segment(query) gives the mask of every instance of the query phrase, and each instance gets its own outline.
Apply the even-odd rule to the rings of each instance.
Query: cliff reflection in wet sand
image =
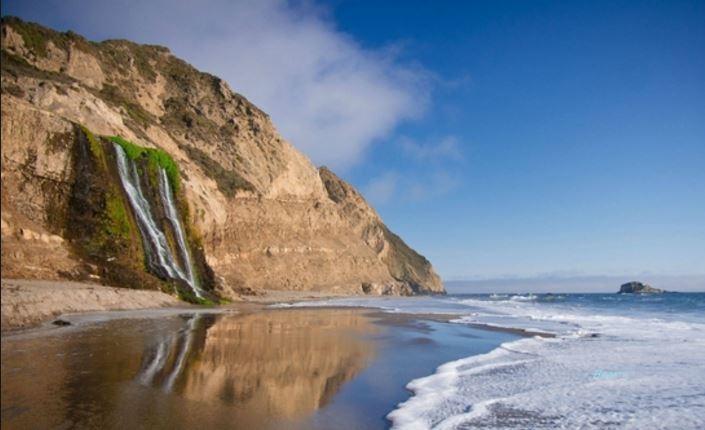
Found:
[[[374,355],[373,345],[366,335],[379,330],[358,310],[317,310],[283,310],[236,316],[186,315],[172,319],[168,323],[148,320],[108,323],[103,328],[50,337],[47,348],[37,343],[47,338],[33,338],[3,343],[3,360],[22,361],[4,348],[22,349],[28,341],[32,350],[49,349],[42,359],[51,362],[25,369],[15,367],[12,375],[7,374],[3,365],[2,428],[30,428],[40,424],[49,427],[64,425],[83,427],[124,428],[259,428],[304,417],[329,402],[341,387],[367,365]],[[41,381],[45,386],[33,392],[54,393],[50,396],[25,395],[20,387],[29,380]],[[45,379],[33,373],[43,369],[54,369]],[[98,351],[97,356],[73,353],[78,349]]]
[[[252,411],[274,417],[295,418],[306,414],[326,404],[343,384],[351,379],[369,360],[371,352],[363,337],[354,335],[354,331],[369,332],[372,326],[358,312],[318,310],[314,311],[281,311],[215,320],[213,316],[192,316],[178,334],[160,342],[156,349],[148,353],[149,358],[139,376],[141,382],[162,388],[166,391],[172,390],[189,399],[200,401],[218,401],[235,406],[243,412]],[[352,331],[341,334],[341,329]]]

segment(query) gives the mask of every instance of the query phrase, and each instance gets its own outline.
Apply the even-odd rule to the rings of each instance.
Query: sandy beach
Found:
[[[63,314],[69,313],[158,308],[173,306],[188,306],[190,305],[162,292],[109,287],[93,284],[63,281],[23,280],[2,279],[0,291],[2,304],[2,331],[31,328],[52,320]]]
[[[156,309],[169,307],[180,308],[207,309],[208,307],[198,306],[179,300],[175,297],[158,291],[141,290],[111,287],[97,284],[67,281],[2,279],[0,291],[2,302],[2,333],[7,332],[34,328],[54,320],[64,314],[71,314],[91,312],[104,312],[122,310],[137,310]],[[262,290],[255,295],[243,296],[228,307],[241,307],[251,305],[264,305],[276,303],[289,303],[332,298],[347,297],[341,294],[311,291],[288,291]]]

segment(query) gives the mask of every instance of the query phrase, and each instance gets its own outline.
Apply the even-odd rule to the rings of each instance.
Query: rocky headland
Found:
[[[71,32],[62,33],[8,16],[2,20],[2,278],[81,281],[121,287],[158,290],[199,303],[235,298],[268,290],[303,291],[338,294],[408,295],[445,292],[429,261],[405,244],[402,239],[389,230],[360,193],[325,167],[319,168],[278,134],[268,115],[233,90],[220,78],[201,72],[174,56],[167,48],[136,44],[122,39],[95,43]]]

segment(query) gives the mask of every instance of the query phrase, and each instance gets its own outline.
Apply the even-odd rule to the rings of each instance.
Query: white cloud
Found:
[[[396,171],[386,172],[369,180],[364,189],[364,196],[374,205],[384,205],[390,202],[417,203],[446,195],[456,189],[460,182],[458,173],[440,169],[425,171],[420,169],[412,174],[403,175]]]
[[[425,108],[431,75],[422,69],[399,62],[396,46],[372,50],[361,47],[355,40],[335,28],[321,8],[309,3],[292,3],[281,0],[244,1],[204,0],[199,2],[167,0],[140,2],[125,0],[84,2],[74,1],[52,2],[53,10],[76,31],[85,32],[92,37],[119,37],[168,46],[174,52],[199,68],[224,78],[232,87],[270,114],[281,133],[316,162],[344,169],[360,160],[368,146],[377,139],[387,136],[402,121],[419,115]]]
[[[455,136],[449,135],[444,137],[421,142],[407,137],[399,138],[396,143],[408,160],[401,166],[403,171],[385,172],[370,179],[364,188],[364,193],[374,205],[383,205],[391,201],[406,203],[416,203],[444,196],[456,189],[461,184],[461,175],[458,169],[465,161],[459,140]]]
[[[415,176],[409,179],[407,183],[408,192],[404,193],[409,201],[416,202],[446,195],[453,190],[459,185],[460,181],[457,174],[445,170],[439,169],[420,176]]]
[[[375,205],[379,204],[383,204],[389,201],[396,193],[399,180],[399,174],[396,172],[386,172],[386,173],[371,179],[365,187],[364,192],[364,196]]]
[[[454,136],[451,135],[440,138],[439,140],[422,143],[407,137],[403,137],[399,140],[399,144],[405,153],[412,156],[417,159],[421,160],[438,159],[446,159],[459,161],[463,159],[463,155],[461,149],[459,140]]]

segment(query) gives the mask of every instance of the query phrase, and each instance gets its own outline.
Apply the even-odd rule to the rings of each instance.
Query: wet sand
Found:
[[[389,425],[384,416],[410,395],[404,387],[410,380],[431,373],[444,362],[493,349],[501,342],[517,338],[515,334],[489,331],[443,322],[445,318],[394,314],[351,308],[265,309],[256,305],[210,311],[184,309],[134,312],[116,320],[116,313],[103,314],[77,316],[70,327],[8,335],[2,337],[2,428],[205,428],[306,428],[321,429],[384,428]]]
[[[134,309],[159,308],[169,306],[189,306],[170,295],[161,292],[110,287],[94,284],[64,281],[22,280],[2,279],[0,288],[1,300],[1,327],[3,332],[20,329],[35,327],[52,320],[65,313]]]
[[[67,281],[31,280],[2,279],[0,289],[2,305],[1,327],[2,333],[35,328],[50,323],[62,315],[79,313],[167,308],[206,308],[201,306],[194,306],[175,297],[158,291],[138,290],[105,286],[97,284]],[[231,306],[224,307],[249,308],[253,306],[259,308],[264,304],[298,302],[346,296],[326,292],[308,291],[285,291],[265,290],[253,295],[243,296]]]

